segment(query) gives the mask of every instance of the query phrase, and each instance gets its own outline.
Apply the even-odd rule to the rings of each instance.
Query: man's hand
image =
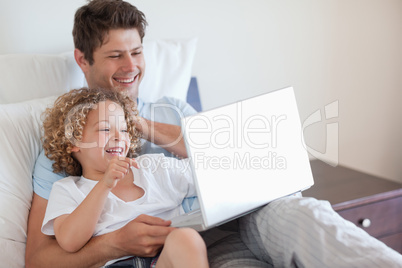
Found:
[[[146,215],[140,215],[122,228],[116,231],[115,240],[113,244],[118,246],[121,251],[125,252],[126,255],[133,255],[143,257],[154,257],[161,249],[165,242],[167,235],[175,229],[174,227],[169,227],[171,222],[159,218]]]

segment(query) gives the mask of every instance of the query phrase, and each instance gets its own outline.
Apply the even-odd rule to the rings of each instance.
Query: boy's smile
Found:
[[[122,147],[115,147],[113,148],[105,149],[106,153],[111,154],[113,156],[125,156],[123,155],[124,153],[124,148]]]

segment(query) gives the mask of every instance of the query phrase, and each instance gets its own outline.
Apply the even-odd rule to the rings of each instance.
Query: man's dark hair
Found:
[[[84,53],[84,57],[91,65],[94,63],[93,54],[96,48],[98,48],[102,46],[110,30],[117,29],[137,29],[142,42],[147,24],[145,15],[134,6],[127,2],[120,0],[91,0],[88,4],[81,7],[76,11],[74,20],[73,33],[74,44],[77,49]]]

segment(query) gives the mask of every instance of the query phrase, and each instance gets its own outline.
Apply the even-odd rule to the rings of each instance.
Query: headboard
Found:
[[[186,101],[198,112],[202,111],[202,107],[200,98],[198,84],[197,79],[196,77],[192,77],[190,83],[187,93]]]

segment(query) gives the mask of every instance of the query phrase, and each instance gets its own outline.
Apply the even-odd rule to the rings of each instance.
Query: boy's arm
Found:
[[[76,252],[86,244],[94,234],[94,230],[103,210],[109,193],[121,179],[133,177],[130,171],[130,166],[138,166],[134,159],[127,158],[115,157],[109,161],[107,168],[100,181],[98,181],[86,197],[74,210],[71,214],[61,215],[54,220],[53,228],[57,240],[60,246],[65,250],[69,252]],[[57,188],[53,185],[52,193]]]
[[[111,188],[107,187],[104,183],[97,183],[88,195],[83,201],[71,214],[61,215],[54,220],[54,232],[59,245],[65,250],[69,252],[75,252],[82,248],[90,239],[94,233],[95,227],[100,216]]]
[[[145,215],[141,215],[119,230],[103,235],[91,238],[89,242],[81,249],[74,253],[68,253],[61,248],[53,237],[45,235],[41,232],[41,228],[45,213],[47,204],[47,200],[34,193],[33,199],[28,221],[28,225],[27,240],[25,262],[26,267],[99,267],[105,264],[107,261],[125,256],[133,255],[146,257],[155,256],[165,242],[166,237],[174,228],[168,227],[171,222]]]

